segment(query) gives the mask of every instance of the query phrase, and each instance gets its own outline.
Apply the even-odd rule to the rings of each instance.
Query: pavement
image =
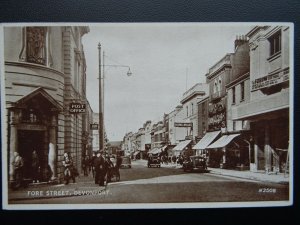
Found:
[[[67,185],[61,184],[37,183],[31,184],[26,188],[21,188],[17,190],[8,189],[8,201],[42,198],[43,199],[51,198],[68,197],[83,195],[92,195],[107,194],[108,189],[105,187],[101,187],[95,184],[93,179],[91,175],[87,176],[80,176],[76,178],[76,183],[71,182]],[[257,172],[232,170],[216,168],[208,168],[208,172],[213,175],[220,176],[236,178],[254,181],[275,183],[289,185],[289,176],[281,173],[277,174],[267,174],[261,171]],[[164,168],[170,168],[181,169],[182,166],[171,163],[167,164],[162,164],[161,167]],[[145,164],[146,166],[147,161],[145,160],[138,160],[133,162],[133,164]],[[158,182],[157,178],[153,179],[154,184]],[[152,182],[148,179],[145,179],[145,183]],[[184,182],[184,173],[181,178]],[[158,179],[161,180],[167,180],[165,179]]]
[[[251,172],[253,171],[245,170],[243,171],[226,169],[214,168],[209,167],[207,171],[211,174],[230,177],[244,179],[253,181],[257,181],[274,183],[285,184],[289,184],[290,179],[289,174],[280,173],[274,174],[276,173],[267,173],[263,171]],[[167,164],[162,164],[161,167],[170,168],[174,168],[181,169],[181,166],[171,163]]]

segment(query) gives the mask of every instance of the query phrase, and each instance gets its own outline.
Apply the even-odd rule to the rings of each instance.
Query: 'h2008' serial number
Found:
[[[274,188],[259,188],[258,192],[261,193],[276,193],[276,189]]]

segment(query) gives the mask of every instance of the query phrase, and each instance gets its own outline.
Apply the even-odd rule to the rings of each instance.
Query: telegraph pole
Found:
[[[104,128],[103,119],[103,107],[102,84],[101,67],[101,45],[99,42],[98,46],[99,56],[99,150],[104,150],[104,137],[103,126]]]

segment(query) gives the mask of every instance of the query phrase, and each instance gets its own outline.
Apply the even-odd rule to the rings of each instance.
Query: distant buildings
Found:
[[[163,115],[163,120],[156,123],[149,123],[148,127],[151,131],[151,149],[160,148],[163,154],[171,155],[186,154],[204,155],[208,160],[209,166],[232,169],[273,172],[283,172],[287,170],[290,137],[289,130],[289,91],[290,69],[289,48],[290,32],[289,27],[279,26],[257,26],[245,35],[237,36],[234,45],[234,52],[227,54],[208,69],[206,76],[206,84],[197,83],[184,93],[180,104],[172,112]],[[128,135],[124,139],[125,144],[130,139]],[[130,153],[134,154],[135,148],[131,148]],[[132,143],[135,137],[131,135]],[[129,148],[129,144],[125,145]]]

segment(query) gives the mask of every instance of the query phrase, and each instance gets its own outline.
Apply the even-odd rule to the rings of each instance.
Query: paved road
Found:
[[[34,197],[21,200],[11,200],[10,203],[43,204],[43,203],[54,204],[79,203],[83,204],[88,203],[165,203],[206,202],[226,202],[281,201],[288,200],[288,196],[289,190],[287,185],[256,182],[234,178],[223,177],[207,173],[186,173],[179,169],[169,165],[161,168],[148,168],[145,161],[134,161],[132,169],[121,169],[121,181],[110,183],[105,189],[100,187],[96,186],[91,178],[86,179],[84,183],[73,184],[66,186],[62,185],[55,187],[51,187],[53,191],[65,190],[69,192],[61,194],[64,196],[51,196],[51,198],[45,196],[41,198]],[[43,189],[45,195],[47,187]]]

